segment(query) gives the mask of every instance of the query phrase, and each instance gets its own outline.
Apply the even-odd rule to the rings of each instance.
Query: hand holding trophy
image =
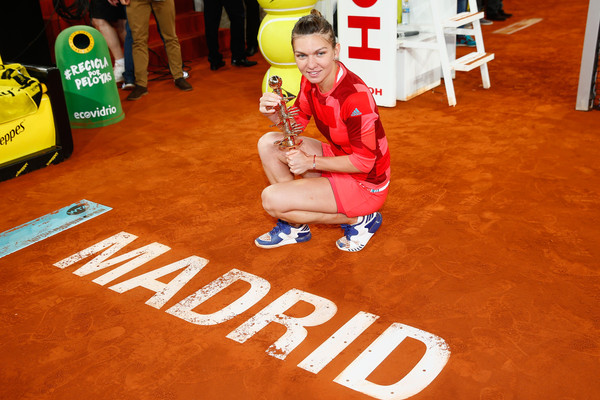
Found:
[[[296,136],[302,131],[302,126],[295,121],[294,116],[298,114],[298,109],[295,107],[287,108],[286,103],[296,97],[294,96],[283,96],[281,88],[282,84],[282,79],[278,76],[272,76],[269,80],[269,86],[273,91],[276,94],[281,97],[281,102],[275,108],[279,116],[279,123],[272,126],[277,126],[284,133],[284,138],[275,142],[274,144],[279,146],[280,150],[288,150],[297,148],[302,144],[302,140]]]

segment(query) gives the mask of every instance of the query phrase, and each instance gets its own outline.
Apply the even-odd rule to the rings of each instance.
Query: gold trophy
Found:
[[[284,133],[284,138],[275,142],[274,144],[279,146],[280,150],[288,150],[297,148],[302,144],[302,140],[296,136],[302,132],[302,128],[301,124],[297,123],[294,118],[298,113],[298,107],[293,107],[289,108],[285,105],[288,101],[293,99],[297,96],[292,95],[288,96],[283,96],[281,88],[282,84],[282,79],[278,76],[272,76],[269,80],[269,86],[275,94],[279,95],[282,99],[279,105],[274,107],[279,115],[280,122],[271,126],[276,126]]]

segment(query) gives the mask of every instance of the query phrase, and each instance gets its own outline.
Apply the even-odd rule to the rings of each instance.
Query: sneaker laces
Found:
[[[347,240],[350,240],[350,237],[358,233],[354,227],[354,226],[359,224],[363,221],[359,222],[355,223],[357,224],[341,224],[341,228],[344,230],[344,234]]]
[[[269,233],[269,234],[271,238],[278,235],[281,231],[285,229],[285,226],[289,226],[290,225],[286,222],[280,219],[279,218],[276,225]]]
[[[344,231],[344,235],[345,235],[347,239],[349,239],[350,233],[349,231],[351,227],[351,225],[347,224],[341,224],[341,227]]]

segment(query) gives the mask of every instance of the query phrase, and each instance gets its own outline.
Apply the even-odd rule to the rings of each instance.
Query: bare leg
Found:
[[[295,224],[320,223],[329,224],[353,224],[357,222],[357,218],[350,218],[343,214],[337,212],[337,206],[334,194],[328,179],[323,177],[292,180],[273,184],[263,190],[262,195],[263,208],[273,217]]]
[[[294,176],[290,171],[285,159],[285,153],[278,149],[274,142],[282,138],[283,134],[276,132],[269,132],[261,137],[258,142],[258,152],[267,178],[271,184],[290,181],[294,180]]]
[[[281,150],[273,143],[282,138],[283,134],[279,132],[270,132],[262,136],[258,144],[259,154],[267,177],[271,185],[264,189],[261,196],[264,209],[273,217],[295,224],[317,223],[334,224],[355,224],[358,218],[350,218],[343,214],[337,212],[337,206],[334,194],[328,179],[321,177],[319,172],[305,172],[303,179],[295,179],[286,162],[285,152]],[[303,141],[300,149],[308,154],[322,155],[322,143],[314,138],[302,137]]]
[[[125,19],[120,19],[115,22],[114,26],[115,28],[121,43],[125,43],[126,31],[126,24],[127,20]]]
[[[294,176],[290,171],[286,162],[285,153],[276,146],[274,142],[283,138],[282,132],[268,132],[259,139],[258,146],[259,155],[261,159],[264,171],[268,179],[271,184],[290,181],[294,180]],[[308,154],[315,154],[321,157],[322,151],[321,142],[312,138],[302,137],[303,142],[300,149]],[[306,172],[303,177],[319,177],[321,173],[315,172]]]
[[[258,144],[258,149],[265,172],[271,185],[264,189],[261,196],[263,207],[268,214],[285,222],[280,222],[269,232],[262,235],[255,240],[256,246],[264,248],[273,248],[285,245],[305,242],[311,238],[311,233],[307,224],[319,223],[326,224],[345,224],[345,234],[335,243],[338,249],[351,252],[361,251],[381,225],[381,214],[375,213],[361,217],[350,217],[338,211],[336,199],[330,181],[318,171],[306,171],[302,179],[298,179],[290,172],[285,153],[273,143],[283,137],[280,132],[270,132],[262,136]],[[323,155],[322,143],[316,139],[304,137],[300,150],[309,155]]]
[[[124,55],[120,40],[116,30],[108,21],[101,19],[92,18],[92,23],[95,28],[102,34],[106,41],[109,49],[115,60],[124,58]]]
[[[304,224],[302,223],[311,224],[315,223],[326,224],[346,224],[350,225],[355,224],[359,221],[357,217],[352,218],[348,217],[344,214],[338,213],[332,214],[304,211],[292,211],[285,213],[281,213],[278,218],[293,224]]]

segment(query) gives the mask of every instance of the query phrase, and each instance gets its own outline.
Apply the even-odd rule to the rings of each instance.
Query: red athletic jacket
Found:
[[[316,126],[332,146],[333,151],[336,156],[350,155],[350,160],[362,173],[351,174],[357,180],[369,183],[374,186],[379,186],[389,182],[390,158],[387,140],[380,119],[377,107],[368,87],[358,76],[347,69],[342,63],[338,62],[340,67],[334,87],[328,93],[321,93],[317,86],[309,82],[305,77],[301,78],[300,92],[295,102],[300,111],[295,120],[305,128],[312,116],[315,120]]]

